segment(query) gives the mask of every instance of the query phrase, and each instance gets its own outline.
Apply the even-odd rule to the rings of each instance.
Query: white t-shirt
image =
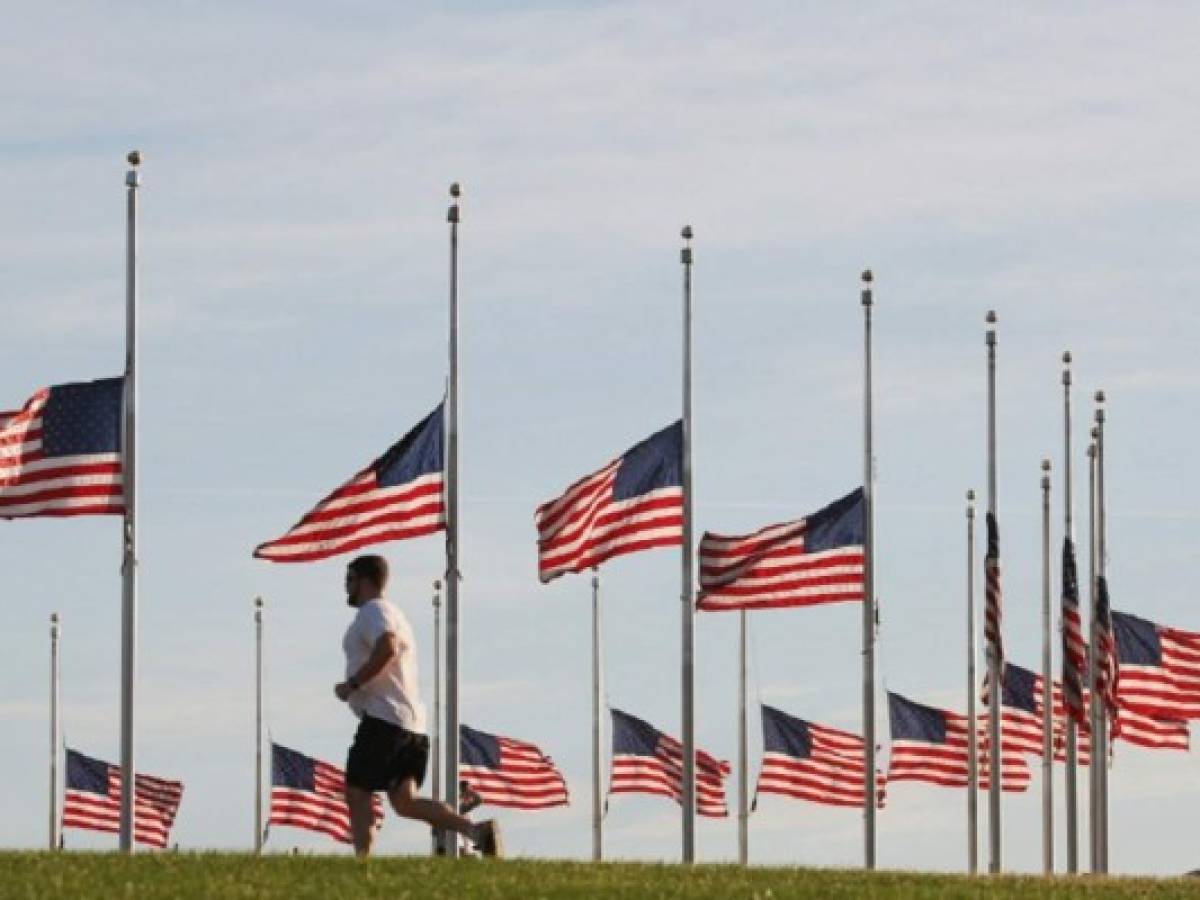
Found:
[[[376,676],[351,694],[348,703],[352,711],[360,718],[365,714],[397,725],[415,733],[426,733],[425,711],[419,695],[416,647],[411,625],[399,609],[381,598],[368,601],[360,606],[343,639],[343,647],[346,659],[346,679],[356,673],[367,660],[380,637],[391,631],[397,638],[398,652]]]

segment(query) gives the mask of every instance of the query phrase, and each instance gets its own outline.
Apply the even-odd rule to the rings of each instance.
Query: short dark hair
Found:
[[[386,559],[379,555],[364,555],[354,558],[348,565],[348,570],[361,578],[369,580],[381,591],[386,587],[389,575],[389,569]]]

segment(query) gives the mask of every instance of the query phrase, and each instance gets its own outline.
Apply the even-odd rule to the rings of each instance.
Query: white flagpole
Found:
[[[749,815],[747,705],[747,612],[743,608],[739,613],[739,671],[738,694],[738,858],[741,865],[748,864],[748,821]]]
[[[445,773],[446,803],[456,811],[459,806],[459,647],[460,635],[459,586],[458,445],[458,227],[460,220],[459,198],[462,190],[457,182],[450,186],[451,204],[446,215],[450,226],[449,360],[449,386],[446,410],[447,432],[446,485],[446,572],[447,626],[446,671],[447,685],[445,733],[446,769]],[[448,857],[459,856],[459,840],[444,841]]]
[[[1067,739],[1065,775],[1065,795],[1067,870],[1069,874],[1076,874],[1078,870],[1078,805],[1077,774],[1078,764],[1077,723],[1068,710],[1066,719]],[[1072,416],[1071,409],[1071,355],[1068,351],[1063,353],[1062,360],[1064,366],[1062,377],[1064,396],[1064,457],[1063,468],[1064,512],[1064,538],[1074,540],[1073,521],[1071,431]],[[1061,621],[1060,625],[1064,630],[1067,624]],[[1064,701],[1066,687],[1064,682]]]
[[[124,385],[124,407],[122,445],[122,475],[125,511],[124,516],[122,582],[122,627],[120,741],[121,768],[122,772],[119,825],[119,848],[126,853],[132,853],[134,848],[134,821],[133,812],[135,777],[134,729],[134,702],[137,646],[137,566],[136,518],[137,506],[136,476],[137,332],[138,278],[137,259],[137,199],[140,182],[138,168],[142,156],[135,149],[126,156],[131,168],[126,172],[127,204],[126,304],[126,365]]]
[[[1043,474],[1041,480],[1042,496],[1043,636],[1042,661],[1043,745],[1042,776],[1043,872],[1048,875],[1054,872],[1053,833],[1053,744],[1052,740],[1053,718],[1051,627],[1050,511],[1050,461],[1044,458],[1041,464]]]
[[[263,599],[257,596],[254,603],[255,609],[254,616],[256,639],[256,729],[255,752],[255,828],[254,847],[256,853],[261,853],[263,842],[263,824],[262,820],[263,806],[263,758],[262,754],[263,742]]]
[[[432,771],[431,775],[432,799],[439,802],[442,798],[441,772],[442,768],[440,756],[442,728],[441,707],[442,675],[441,618],[441,580],[434,580],[432,601],[434,624],[434,696],[432,724],[431,757]],[[438,856],[445,837],[444,832],[433,828],[432,837],[432,852]]]
[[[995,641],[988,648],[988,664],[990,684],[989,702],[989,872],[995,874],[1001,872],[1002,837],[1001,832],[1001,798],[1002,750],[1001,725],[1002,667],[995,649]],[[996,518],[997,498],[996,455],[996,401],[995,397],[996,329],[997,316],[994,311],[988,311],[986,319],[988,326],[986,337],[988,369],[987,444],[988,513]]]
[[[603,842],[602,825],[603,807],[602,784],[602,708],[603,672],[602,667],[600,578],[598,569],[593,567],[592,588],[592,770],[592,859],[599,862],[603,857],[602,846]]]
[[[60,842],[60,822],[58,813],[59,783],[59,772],[58,768],[61,748],[60,697],[60,662],[59,657],[60,621],[58,613],[51,613],[50,620],[51,654],[50,667],[50,722],[49,797],[49,850],[57,850]]]
[[[1099,844],[1099,831],[1100,825],[1098,772],[1102,765],[1104,750],[1099,733],[1101,704],[1096,694],[1098,657],[1097,648],[1098,623],[1096,613],[1097,588],[1096,583],[1096,447],[1097,430],[1093,428],[1091,434],[1093,440],[1087,450],[1089,462],[1089,585],[1090,627],[1088,676],[1090,700],[1089,718],[1091,728],[1092,756],[1089,774],[1090,854],[1090,865],[1093,875],[1102,872]]]
[[[976,690],[977,632],[975,622],[974,572],[975,490],[967,490],[967,659],[966,702],[968,725],[968,777],[967,794],[968,873],[974,875],[978,870],[978,735],[976,705]]]
[[[862,706],[864,753],[864,867],[870,871],[876,864],[875,751],[875,662],[874,524],[873,507],[874,493],[872,381],[872,339],[873,275],[869,269],[862,273],[861,303],[864,315],[864,441],[863,464],[864,526],[864,593],[862,613],[862,652],[863,660],[862,683]]]
[[[693,577],[693,495],[691,450],[692,424],[692,301],[691,278],[693,259],[691,243],[693,231],[689,224],[682,229],[681,235],[685,243],[681,251],[681,262],[683,267],[683,361],[682,472],[684,501],[681,582],[682,617],[681,656],[682,743],[683,747],[682,788],[682,861],[692,864],[695,860],[695,800],[694,643],[695,634],[694,623],[695,603]]]
[[[1098,705],[1098,726],[1093,753],[1095,767],[1097,772],[1099,801],[1099,837],[1098,852],[1101,873],[1109,873],[1109,820],[1108,781],[1109,748],[1107,710],[1102,701]],[[1106,415],[1104,406],[1105,396],[1103,391],[1095,391],[1096,449],[1095,465],[1096,469],[1096,575],[1098,579],[1106,577],[1106,520],[1104,476],[1105,430]]]

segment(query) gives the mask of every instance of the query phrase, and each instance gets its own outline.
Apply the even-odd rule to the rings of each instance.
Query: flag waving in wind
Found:
[[[260,545],[254,552],[254,557],[275,562],[303,562],[323,559],[373,544],[422,536],[444,530],[446,522],[443,487],[444,456],[443,447],[444,420],[443,405],[439,406],[384,454],[320,502],[283,536]]]
[[[1129,614],[1112,611],[1111,617],[1119,660],[1120,678],[1116,688],[1117,699],[1122,711],[1129,710],[1151,717],[1174,721],[1200,718],[1200,634],[1158,624]]]
[[[118,833],[120,822],[121,768],[67,748],[66,753],[66,778],[62,820],[63,826],[105,832]],[[183,793],[183,782],[137,774],[134,781],[134,837],[138,843],[159,848],[167,847]]]
[[[121,444],[124,379],[119,377],[87,382],[58,385],[40,390],[18,411],[0,413],[0,519],[124,513]]]
[[[1068,536],[1064,538],[1062,566],[1062,685],[1064,702],[1067,713],[1078,725],[1086,725],[1086,720],[1083,701],[1087,654],[1082,625],[1074,544]]]
[[[1004,655],[1002,637],[1002,599],[1000,573],[998,524],[994,515],[989,511],[986,516],[987,538],[987,550],[985,558],[986,593],[984,633],[985,641],[989,656],[995,660],[998,671],[1003,671]]]
[[[682,421],[678,421],[641,442],[598,471],[577,481],[561,496],[540,506],[535,515],[538,538],[539,578],[544,584],[563,574],[583,571],[616,556],[659,547],[681,545],[683,532]]]
[[[645,793],[666,796],[682,803],[682,746],[678,740],[662,733],[645,721],[623,712],[612,709],[612,765],[610,793]],[[724,791],[724,780],[731,772],[731,765],[697,749],[696,756],[696,794],[697,814],[708,817],[724,817],[728,815]]]
[[[731,536],[705,532],[699,548],[700,595],[697,606],[702,610],[738,610],[803,606],[846,601],[862,601],[864,594],[864,493],[860,487],[816,513],[798,521],[769,526],[749,535]]]
[[[521,809],[539,809],[568,805],[569,801],[565,780],[550,758],[534,744],[482,732],[460,724],[461,767],[459,776],[486,804]]]

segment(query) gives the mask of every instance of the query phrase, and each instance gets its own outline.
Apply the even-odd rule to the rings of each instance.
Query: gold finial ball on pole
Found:
[[[985,320],[987,325],[995,325],[998,320],[996,312],[993,310],[989,310],[986,315]]]
[[[1094,399],[1097,404],[1102,404],[1106,402],[1105,394],[1103,390],[1097,390],[1094,395]]]
[[[1062,363],[1067,366],[1071,365],[1072,361],[1072,355],[1069,350],[1063,352],[1062,357]]]
[[[975,490],[971,489],[967,491],[966,496],[968,503],[974,503],[976,499],[976,495]]]
[[[873,274],[871,269],[865,269],[861,274],[861,278],[862,282],[866,285],[870,285],[873,281]]]
[[[256,597],[254,603],[256,609],[261,610],[264,605],[264,600],[260,597]]]
[[[442,583],[440,579],[434,581],[433,586],[435,591],[440,591],[442,587]]]
[[[1048,459],[1043,459],[1041,462],[1041,470],[1044,472],[1049,472],[1051,469],[1051,461]]]
[[[454,182],[450,186],[449,193],[451,197],[456,199],[461,196],[461,188],[460,183]]]
[[[693,237],[694,233],[691,225],[685,225],[681,231],[681,237],[685,240],[691,241]]]
[[[140,165],[142,161],[142,155],[140,150],[132,150],[127,155],[127,160],[128,164],[135,167]]]
[[[59,616],[57,612],[55,612],[50,615],[50,621],[51,625],[57,625],[59,621]]]

